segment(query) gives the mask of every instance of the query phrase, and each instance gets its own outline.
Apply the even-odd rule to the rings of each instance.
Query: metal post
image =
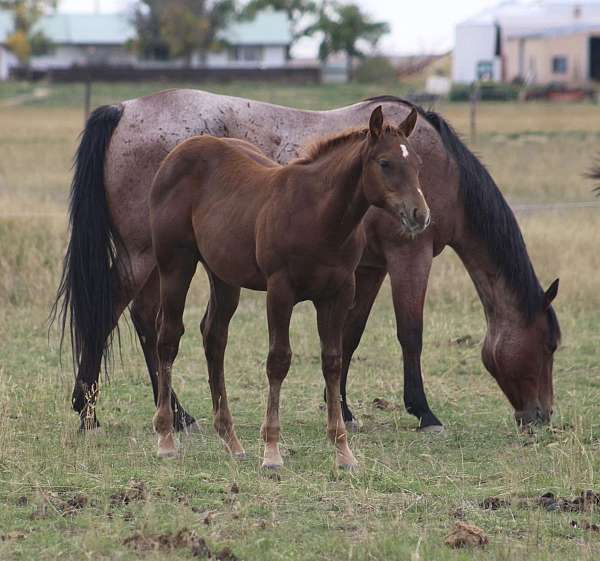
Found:
[[[472,143],[476,142],[477,136],[477,128],[476,124],[477,112],[477,107],[480,97],[480,81],[475,81],[472,85],[470,100],[470,138]]]
[[[91,110],[91,99],[92,85],[91,78],[88,78],[85,82],[84,87],[85,85],[84,96],[84,119],[86,123]]]

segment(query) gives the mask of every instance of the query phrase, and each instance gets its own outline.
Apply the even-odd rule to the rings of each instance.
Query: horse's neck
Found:
[[[524,312],[519,305],[519,299],[502,275],[499,269],[491,257],[488,249],[481,239],[476,236],[466,228],[463,228],[463,235],[453,241],[452,246],[460,258],[473,282],[483,306],[489,330],[501,329],[506,325],[513,325],[524,318]]]
[[[355,143],[351,145],[335,147],[331,152],[316,159],[311,165],[311,176],[317,178],[311,187],[317,191],[316,198],[318,202],[321,217],[325,224],[329,226],[331,239],[335,238],[342,242],[357,228],[368,208],[369,204],[364,196],[362,186],[362,172],[361,143]]]

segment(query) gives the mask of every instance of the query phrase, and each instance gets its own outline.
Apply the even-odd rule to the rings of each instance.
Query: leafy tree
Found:
[[[143,58],[159,60],[165,60],[169,58],[169,45],[163,37],[161,30],[162,15],[165,7],[168,3],[166,0],[140,0],[135,9],[133,17],[133,23],[136,29],[137,38],[134,42],[134,46],[137,51]]]
[[[317,13],[318,9],[316,0],[251,0],[245,7],[242,13],[243,17],[250,19],[254,18],[258,12],[270,8],[276,11],[281,11],[286,13],[291,24],[292,32],[292,42],[296,41],[301,37],[305,35],[306,26],[303,27],[306,17]]]
[[[170,54],[176,57],[184,57],[189,64],[195,51],[202,55],[219,45],[218,32],[224,28],[235,11],[235,0],[171,0],[166,3],[161,15],[161,34],[169,48]]]
[[[12,34],[7,37],[7,45],[19,60],[23,64],[27,64],[32,54],[33,55],[45,54],[51,47],[50,41],[40,32],[33,31],[36,22],[47,10],[56,9],[59,0],[0,0],[0,9],[8,11],[13,14],[14,22],[14,30]]]
[[[389,32],[389,25],[385,22],[373,22],[369,16],[362,12],[359,6],[355,4],[347,4],[322,2],[317,21],[304,32],[309,35],[319,32],[323,35],[319,48],[319,59],[324,62],[331,54],[338,52],[344,52],[347,58],[348,76],[352,78],[354,57],[363,58],[365,54],[359,45],[363,41],[374,47],[382,36]]]

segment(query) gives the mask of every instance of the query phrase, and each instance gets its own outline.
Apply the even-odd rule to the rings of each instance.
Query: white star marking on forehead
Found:
[[[406,146],[407,145],[401,144],[400,146],[402,150],[402,153],[404,158],[408,158],[409,154],[408,150]]]

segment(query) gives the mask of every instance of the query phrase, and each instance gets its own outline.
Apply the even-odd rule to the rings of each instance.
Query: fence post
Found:
[[[480,84],[479,79],[472,84],[470,100],[470,138],[472,143],[476,142],[477,136],[477,128],[476,124],[477,114],[477,107],[480,97]]]
[[[91,99],[92,85],[91,78],[88,78],[84,84],[85,88],[84,93],[84,122],[87,122],[91,109]]]

